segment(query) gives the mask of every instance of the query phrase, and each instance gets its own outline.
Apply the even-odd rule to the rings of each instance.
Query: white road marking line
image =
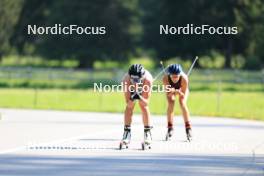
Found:
[[[49,142],[35,143],[25,145],[13,148],[1,151],[0,150],[0,155],[13,153],[18,151],[25,150],[31,147],[32,146],[45,146],[56,145],[66,142],[73,141],[78,139],[90,137],[92,135],[81,135],[77,136],[69,138],[57,140],[51,141]],[[102,135],[102,134],[115,132],[117,129],[115,130],[106,131],[103,133],[95,133],[91,134],[94,136],[95,135]]]

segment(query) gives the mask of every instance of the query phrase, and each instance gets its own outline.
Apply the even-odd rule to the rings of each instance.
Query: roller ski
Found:
[[[190,142],[192,141],[192,132],[191,128],[186,128],[186,133],[187,141]]]
[[[124,129],[123,138],[120,143],[119,146],[119,150],[126,149],[128,149],[130,143],[131,137],[131,130],[130,126],[125,126]]]
[[[129,147],[129,142],[125,141],[122,140],[119,145],[119,150],[126,149],[130,148]]]
[[[152,139],[151,130],[152,127],[145,127],[144,130],[144,140],[141,145],[142,146],[142,150],[146,150],[151,149],[151,143]]]
[[[168,129],[165,139],[165,141],[170,141],[173,134],[173,128],[172,127],[168,127]]]

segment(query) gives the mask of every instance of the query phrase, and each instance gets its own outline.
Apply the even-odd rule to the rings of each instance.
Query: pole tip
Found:
[[[163,63],[162,59],[160,62],[161,66]]]
[[[199,59],[198,55],[197,57],[196,55],[195,59]]]

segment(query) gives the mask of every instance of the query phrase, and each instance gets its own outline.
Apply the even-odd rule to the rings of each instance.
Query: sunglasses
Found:
[[[138,77],[140,76],[131,75],[130,77],[130,81],[133,83],[141,83],[142,82],[142,78]]]

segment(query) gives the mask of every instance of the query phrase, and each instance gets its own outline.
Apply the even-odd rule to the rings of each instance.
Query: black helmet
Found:
[[[132,65],[131,65],[128,71],[129,76],[130,74],[130,79],[132,83],[141,83],[142,81],[142,80],[143,75],[144,77],[145,71],[144,67],[140,64],[134,64]]]
[[[131,65],[128,71],[129,75],[132,76],[130,75],[137,76],[140,78],[145,74],[145,70],[143,66],[140,64],[134,64],[132,65]]]
[[[174,74],[178,75],[182,72],[182,68],[180,64],[172,64],[168,66],[167,72],[169,75]]]

